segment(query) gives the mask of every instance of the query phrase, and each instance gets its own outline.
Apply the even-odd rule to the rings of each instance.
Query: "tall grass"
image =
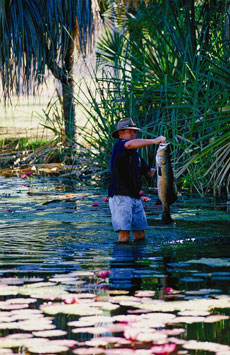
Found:
[[[86,125],[78,128],[81,139],[81,144],[88,147],[88,152],[93,155],[101,175],[106,177],[108,173],[109,159],[113,143],[111,134],[118,119],[131,116],[139,126],[143,127],[142,137],[153,137],[163,134],[172,145],[172,158],[178,185],[183,189],[195,190],[202,195],[211,192],[215,193],[229,192],[230,152],[229,115],[230,111],[229,100],[230,86],[228,78],[230,70],[228,57],[229,45],[224,39],[223,15],[216,16],[216,27],[209,28],[211,46],[207,46],[207,30],[206,17],[199,13],[203,8],[196,9],[196,16],[200,15],[199,20],[192,25],[196,27],[194,32],[191,22],[184,28],[189,13],[180,11],[177,7],[168,7],[167,11],[161,7],[150,4],[142,7],[136,16],[129,17],[124,30],[114,33],[106,33],[98,48],[98,72],[92,73],[91,81],[93,88],[85,82],[84,103],[79,97],[75,98],[77,104],[81,106],[88,120]],[[155,150],[143,149],[142,153],[149,164],[154,165]],[[196,39],[192,38],[196,32]]]

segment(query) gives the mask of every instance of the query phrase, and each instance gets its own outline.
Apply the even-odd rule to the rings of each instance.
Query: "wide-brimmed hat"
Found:
[[[119,134],[117,133],[121,130],[123,130],[130,129],[140,131],[141,129],[137,127],[136,126],[136,125],[131,118],[124,118],[126,119],[122,119],[117,123],[117,127],[116,130],[112,133],[112,137],[115,138],[119,138]]]

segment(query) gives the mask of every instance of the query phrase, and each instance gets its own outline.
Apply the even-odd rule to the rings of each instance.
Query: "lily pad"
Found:
[[[91,307],[81,304],[69,304],[71,305],[65,304],[61,304],[57,303],[57,304],[46,305],[41,306],[41,310],[45,313],[51,315],[55,315],[59,313],[69,314],[82,316],[85,315],[102,315],[103,312],[97,308]]]
[[[230,352],[230,347],[227,345],[220,344],[211,342],[204,342],[193,340],[189,340],[191,341],[188,341],[183,345],[182,346],[187,349],[192,350],[200,350],[214,352]]]
[[[95,347],[96,348],[81,348],[73,350],[73,354],[80,355],[93,355],[91,354],[95,355],[100,354],[100,355],[104,353],[103,349]]]
[[[15,286],[11,286],[1,285],[0,290],[0,296],[4,296],[17,295],[19,293],[20,289],[19,287]]]
[[[37,337],[45,337],[43,338],[50,337],[58,337],[63,336],[67,334],[67,332],[62,330],[56,329],[52,329],[54,330],[50,330],[38,331],[32,333],[32,334]]]
[[[82,328],[78,328],[72,329],[72,332],[76,334],[77,333],[88,333],[92,334],[97,335],[103,334],[107,332],[107,329],[104,327],[84,327]]]
[[[84,327],[84,326],[88,327],[92,325],[95,325],[108,323],[112,323],[112,318],[107,316],[90,316],[86,317],[82,317],[77,321],[68,322],[69,327],[70,326],[79,327]]]
[[[202,264],[207,265],[213,267],[229,267],[230,265],[230,259],[228,258],[203,258],[199,259],[196,259],[188,260],[187,263],[192,264],[192,263],[197,264]]]

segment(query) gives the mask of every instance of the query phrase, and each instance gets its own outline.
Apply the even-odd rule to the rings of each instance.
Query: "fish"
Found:
[[[156,159],[157,181],[157,185],[158,197],[162,205],[163,212],[161,220],[162,224],[169,224],[173,222],[170,213],[170,207],[177,199],[176,189],[174,179],[173,171],[171,163],[170,154],[170,143],[160,143],[156,155]]]

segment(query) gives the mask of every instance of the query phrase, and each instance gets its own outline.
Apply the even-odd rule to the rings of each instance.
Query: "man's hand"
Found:
[[[166,143],[166,137],[162,136],[160,136],[155,139],[156,143],[154,144]]]
[[[156,173],[156,169],[152,168],[148,171],[147,175],[150,177],[154,177]]]

